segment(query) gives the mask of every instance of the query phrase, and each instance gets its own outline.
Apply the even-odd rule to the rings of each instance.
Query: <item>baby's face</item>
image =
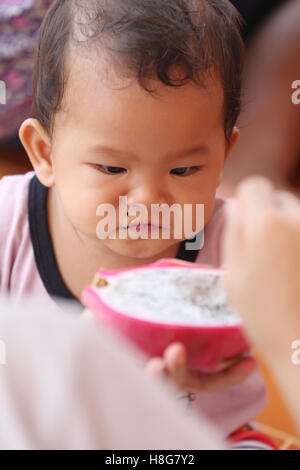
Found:
[[[209,80],[206,90],[190,83],[181,88],[168,88],[155,80],[150,84],[158,87],[159,96],[151,96],[134,81],[123,82],[123,89],[111,71],[106,78],[90,63],[80,67],[75,64],[66,91],[62,111],[56,114],[52,152],[54,176],[58,196],[69,221],[80,235],[107,247],[120,255],[139,258],[156,256],[181,242],[173,237],[173,226],[170,239],[163,239],[160,232],[160,240],[146,239],[133,240],[128,236],[126,240],[114,239],[99,240],[96,230],[101,217],[97,214],[97,208],[102,204],[110,204],[119,212],[119,196],[126,196],[129,208],[142,203],[150,212],[151,204],[180,204],[184,213],[184,204],[193,204],[194,224],[196,204],[205,204],[205,225],[211,216],[214,205],[216,191],[227,154],[230,149],[226,143],[224,132],[223,93],[220,82]],[[187,238],[183,230],[182,240]]]

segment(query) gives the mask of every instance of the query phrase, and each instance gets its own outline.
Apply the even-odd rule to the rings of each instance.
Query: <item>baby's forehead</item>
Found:
[[[130,108],[136,108],[143,106],[148,113],[160,108],[161,112],[173,112],[174,108],[179,107],[184,111],[186,107],[192,109],[198,106],[199,110],[209,111],[218,115],[223,112],[224,102],[224,92],[220,78],[211,70],[202,76],[203,86],[190,81],[181,86],[168,86],[164,84],[155,76],[141,82],[127,71],[106,56],[101,57],[97,54],[80,54],[73,57],[69,62],[64,98],[65,107],[73,112],[82,113],[87,106],[89,110],[95,109],[103,104],[103,109],[107,110],[109,102],[113,108],[125,106],[130,113]],[[174,69],[174,75],[179,77],[182,71]]]
[[[121,149],[123,156],[139,155],[138,159],[145,161],[155,158],[160,165],[174,157],[179,158],[181,151],[202,146],[210,149],[210,155],[213,150],[222,149],[225,140],[224,123],[223,89],[220,80],[210,77],[202,87],[192,82],[187,83],[181,87],[168,87],[153,77],[147,84],[153,93],[146,91],[137,80],[129,76],[119,75],[117,70],[99,68],[99,64],[87,60],[82,67],[78,58],[70,70],[63,106],[64,111],[56,121],[60,139],[75,140],[86,155],[104,154],[99,149],[108,148]]]

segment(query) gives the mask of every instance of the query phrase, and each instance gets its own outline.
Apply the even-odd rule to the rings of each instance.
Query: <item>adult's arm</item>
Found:
[[[246,181],[240,185],[235,199],[229,207],[228,218],[223,247],[223,261],[227,268],[226,285],[230,299],[242,315],[250,338],[264,356],[266,362],[272,370],[286,398],[300,430],[300,288],[300,200],[286,191],[275,191],[269,182],[261,178],[254,178]]]
[[[13,304],[2,300],[0,304],[0,421],[0,448],[5,449],[173,449],[223,449],[223,444],[216,431],[203,419],[198,419],[187,416],[177,402],[175,390],[146,376],[143,370],[143,362],[135,350],[92,322],[78,322],[77,316],[67,304],[63,305],[64,313],[48,310],[40,303],[28,304],[24,301]]]

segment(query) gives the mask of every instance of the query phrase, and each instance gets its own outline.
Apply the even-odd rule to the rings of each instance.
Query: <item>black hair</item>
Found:
[[[191,81],[205,87],[205,74],[212,71],[220,78],[224,92],[224,128],[227,141],[229,140],[241,110],[241,93],[244,51],[244,46],[240,32],[240,17],[237,11],[228,0],[55,0],[49,10],[40,29],[34,76],[33,117],[39,120],[50,136],[53,132],[54,115],[59,109],[63,99],[67,81],[65,66],[70,40],[73,47],[90,44],[95,41],[115,58],[125,71],[138,80],[141,86],[150,93],[154,92],[147,87],[147,78],[154,77],[168,87],[180,87]],[[180,66],[183,75],[174,77],[172,71],[174,66]]]

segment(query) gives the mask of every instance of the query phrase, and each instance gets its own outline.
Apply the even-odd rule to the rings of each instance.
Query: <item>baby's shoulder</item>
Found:
[[[34,171],[32,171],[22,175],[4,176],[0,181],[0,248],[4,246],[9,241],[15,240],[17,243],[24,225],[28,220],[28,198],[30,182],[34,175]]]
[[[226,216],[226,207],[229,200],[221,197],[217,196],[215,202],[214,209],[209,221],[205,228],[204,232],[204,236],[203,245],[198,255],[196,262],[200,264],[207,264],[215,266],[221,266],[222,262],[221,257],[221,246],[222,238]]]
[[[215,200],[215,204],[213,212],[209,221],[205,229],[205,233],[208,238],[213,238],[216,243],[219,243],[219,239],[222,235],[226,218],[226,209],[229,199],[227,199],[217,196]]]

